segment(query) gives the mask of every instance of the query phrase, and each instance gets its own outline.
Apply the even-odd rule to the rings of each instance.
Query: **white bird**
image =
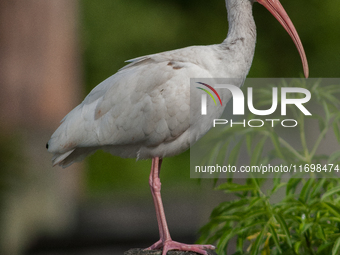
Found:
[[[207,254],[206,249],[214,249],[213,245],[190,245],[174,242],[171,238],[165,216],[160,193],[161,187],[159,176],[160,169],[163,158],[181,153],[189,148],[190,143],[194,142],[204,135],[212,126],[212,121],[202,121],[199,109],[191,109],[194,113],[194,118],[189,121],[190,99],[190,78],[237,78],[244,81],[250,69],[254,53],[256,38],[256,28],[252,13],[252,2],[258,2],[267,8],[285,28],[292,38],[297,47],[302,60],[305,76],[308,77],[308,65],[304,50],[299,37],[287,14],[278,0],[226,0],[229,28],[227,38],[220,44],[205,46],[194,46],[136,58],[128,61],[130,63],[94,88],[83,101],[66,116],[47,144],[48,151],[53,153],[53,165],[66,167],[99,149],[107,151],[114,155],[126,158],[152,159],[152,164],[149,182],[155,206],[160,236],[160,240],[147,249],[163,249],[163,255],[169,250],[177,250],[192,251],[203,254]],[[231,96],[227,89],[220,93],[224,105],[211,115],[211,118],[219,118]]]

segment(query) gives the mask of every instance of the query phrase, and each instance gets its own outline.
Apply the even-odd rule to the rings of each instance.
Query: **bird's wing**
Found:
[[[55,163],[61,162],[68,157],[67,153],[78,148],[98,148],[102,146],[134,146],[153,147],[165,142],[169,142],[177,138],[189,128],[190,82],[190,77],[209,77],[209,72],[195,58],[195,50],[179,50],[142,57],[131,60],[129,64],[94,88],[84,100],[64,118],[61,125],[52,136],[49,142],[49,150],[55,154]],[[133,158],[138,155],[128,155]],[[187,56],[191,52],[193,56]]]

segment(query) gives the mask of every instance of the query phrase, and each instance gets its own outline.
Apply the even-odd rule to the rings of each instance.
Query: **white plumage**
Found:
[[[254,52],[255,33],[240,35],[240,38],[250,37],[242,40],[238,39],[230,42],[226,41],[220,45],[202,46],[194,46],[182,49],[151,55],[130,60],[132,62],[94,88],[79,106],[72,110],[63,120],[61,125],[52,136],[48,144],[48,150],[54,154],[53,165],[58,164],[65,167],[98,149],[103,149],[121,157],[128,157],[144,159],[158,156],[162,157],[171,156],[182,152],[189,147],[190,78],[201,78],[226,77],[243,78],[248,73]],[[197,139],[211,127],[210,122],[197,130],[195,123],[191,128],[192,132],[199,132]],[[231,56],[225,53],[231,53],[242,61],[237,64],[233,63]],[[223,102],[227,102],[228,90],[221,94]],[[245,52],[247,47],[249,52],[248,57],[244,58],[239,52]],[[232,68],[225,67],[229,61]],[[222,113],[223,109],[217,113],[216,118]],[[197,123],[200,118],[198,114]]]

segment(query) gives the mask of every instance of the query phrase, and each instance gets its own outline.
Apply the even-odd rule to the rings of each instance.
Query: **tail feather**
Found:
[[[91,154],[95,152],[98,148],[88,147],[84,147],[82,148],[75,148],[65,153],[61,154],[55,153],[53,158],[52,159],[53,166],[58,165],[64,168],[65,168],[73,164],[73,163],[81,161],[86,157]]]
[[[53,166],[59,165],[60,166],[64,166],[63,161],[76,149],[72,149],[74,150],[71,150],[67,152],[62,154],[57,154],[59,153],[54,154],[53,159],[52,157],[52,162]]]

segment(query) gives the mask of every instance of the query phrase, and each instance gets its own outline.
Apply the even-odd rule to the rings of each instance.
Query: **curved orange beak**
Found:
[[[309,75],[309,71],[308,64],[305,52],[302,44],[298,34],[293,24],[288,15],[279,1],[280,0],[257,0],[257,2],[261,4],[272,13],[272,14],[281,24],[289,34],[294,42],[299,52],[302,61],[304,73],[304,74],[307,79]]]

